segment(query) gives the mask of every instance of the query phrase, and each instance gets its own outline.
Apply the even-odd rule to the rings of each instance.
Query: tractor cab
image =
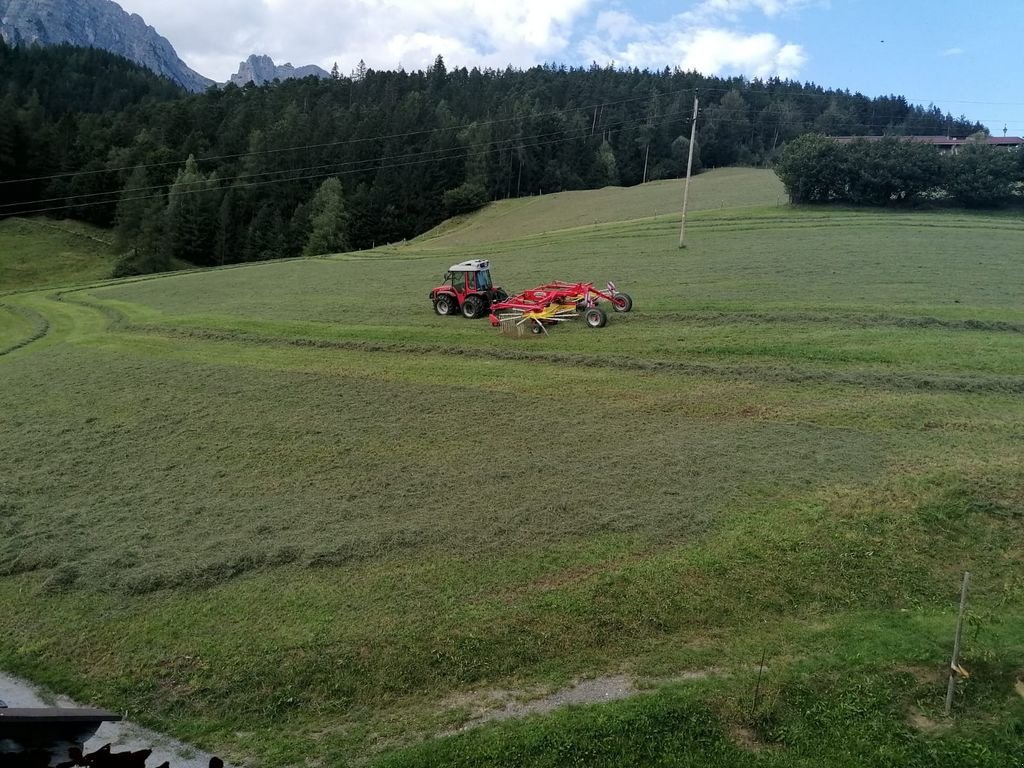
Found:
[[[453,290],[460,294],[464,294],[473,291],[490,291],[493,286],[490,274],[489,268],[484,268],[478,271],[456,269],[459,265],[454,265],[445,275],[445,284],[451,286]]]
[[[507,294],[499,287],[494,286],[491,276],[489,261],[477,259],[467,261],[451,266],[444,276],[444,283],[431,291],[429,297],[432,302],[436,313],[443,316],[453,315],[460,311],[465,317],[473,319],[487,315],[492,303],[507,298]]]

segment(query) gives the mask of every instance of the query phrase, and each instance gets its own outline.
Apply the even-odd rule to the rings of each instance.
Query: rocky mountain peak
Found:
[[[330,78],[329,73],[320,67],[315,65],[295,67],[290,63],[276,65],[270,56],[253,54],[245,61],[240,63],[238,73],[231,76],[231,83],[241,87],[251,82],[259,86],[278,80],[283,80],[313,76],[323,79]]]
[[[10,45],[55,45],[63,43],[106,50],[123,56],[179,84],[190,91],[201,92],[214,83],[192,70],[180,59],[170,42],[145,22],[141,16],[128,13],[112,0],[0,0],[0,37]]]

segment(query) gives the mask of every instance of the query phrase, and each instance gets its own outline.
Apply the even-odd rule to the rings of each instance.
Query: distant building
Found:
[[[886,138],[894,138],[933,145],[943,152],[956,153],[962,146],[980,141],[989,145],[1001,147],[1010,150],[1024,146],[1024,138],[1018,137],[988,137],[983,140],[966,137],[933,136],[921,135],[911,135],[909,136],[838,136],[832,137],[835,141],[846,144],[859,140],[876,141]]]

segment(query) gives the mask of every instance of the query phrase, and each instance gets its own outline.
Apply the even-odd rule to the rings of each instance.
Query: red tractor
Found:
[[[461,312],[467,318],[473,319],[489,315],[491,326],[515,329],[529,328],[533,333],[547,333],[547,328],[581,316],[588,327],[597,328],[604,327],[608,317],[601,301],[608,302],[615,312],[630,312],[633,305],[631,297],[609,282],[604,292],[591,283],[554,281],[511,297],[501,288],[492,284],[489,260],[475,259],[454,265],[446,272],[444,284],[431,290],[428,295],[438,315],[447,316]]]
[[[508,300],[508,294],[498,286],[494,286],[491,279],[489,261],[477,259],[464,262],[451,266],[444,276],[445,283],[431,290],[429,297],[437,314],[443,316],[453,315],[461,311],[466,318],[475,319],[489,314],[492,304]]]

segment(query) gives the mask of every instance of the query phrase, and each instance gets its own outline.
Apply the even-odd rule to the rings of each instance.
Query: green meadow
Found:
[[[10,218],[0,221],[0,293],[34,287],[80,283],[109,277],[116,261],[110,233],[99,228],[71,220],[53,221],[41,219]]]
[[[686,250],[677,249],[679,182],[502,202],[406,244],[365,252],[136,279],[16,292],[0,298],[0,666],[252,766],[1010,766],[1024,748],[1024,220],[1001,214],[794,209],[783,204],[772,172],[729,169],[695,179]],[[451,263],[488,257],[496,282],[514,290],[555,279],[614,281],[636,304],[597,331],[572,322],[541,336],[505,337],[482,320],[434,316],[426,296]],[[484,724],[507,700],[528,703],[584,680],[612,675],[629,679],[637,695]],[[962,574],[973,577],[961,681],[951,719],[941,714]]]

